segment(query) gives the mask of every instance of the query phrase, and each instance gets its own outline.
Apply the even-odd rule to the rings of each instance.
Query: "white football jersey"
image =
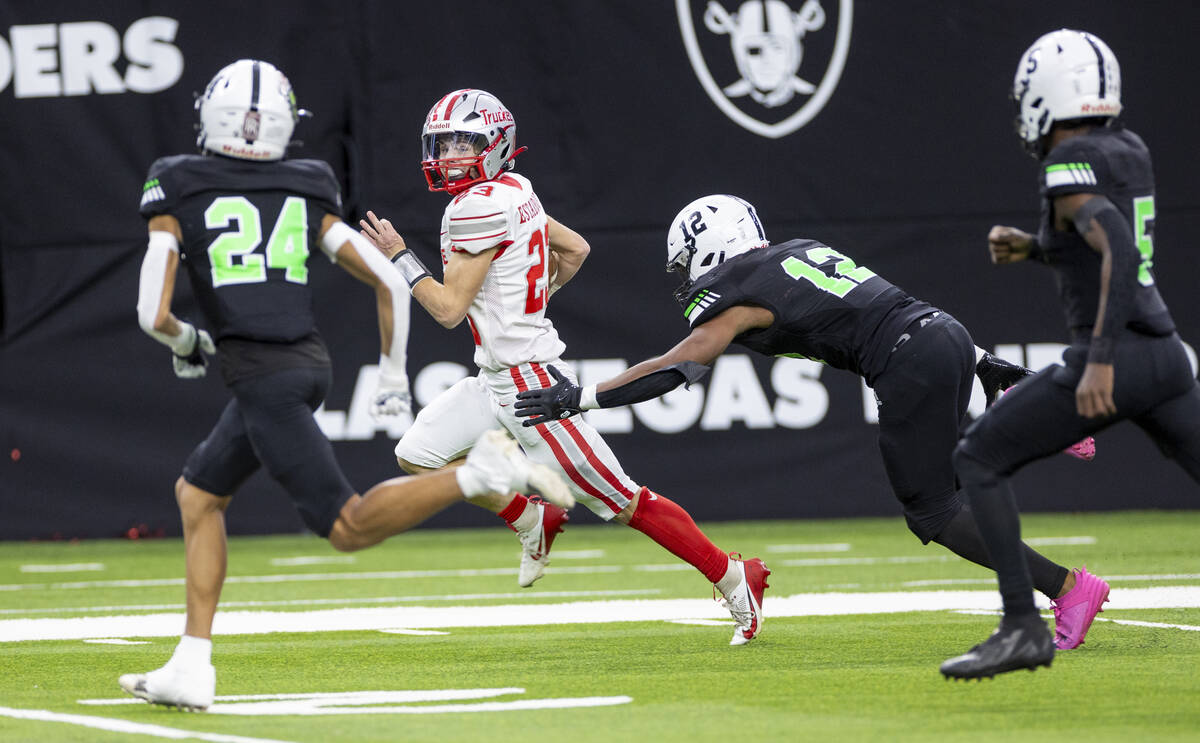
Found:
[[[547,219],[528,179],[515,173],[505,173],[493,180],[476,185],[456,197],[446,208],[441,225],[440,243],[443,266],[455,250],[474,254],[499,246],[479,292],[468,309],[468,319],[476,345],[474,362],[484,371],[498,371],[530,362],[548,362],[557,359],[565,349],[552,324],[545,316],[549,279],[549,244]]]

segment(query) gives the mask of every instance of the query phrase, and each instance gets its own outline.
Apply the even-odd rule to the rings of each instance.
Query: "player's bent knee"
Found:
[[[330,531],[328,539],[332,547],[339,552],[353,552],[364,548],[367,544],[363,534],[353,527],[345,517],[339,517]]]
[[[366,548],[381,540],[377,535],[370,533],[360,525],[354,516],[355,509],[361,501],[361,497],[355,496],[346,503],[330,530],[327,538],[334,549],[341,552],[353,552]]]
[[[175,495],[182,519],[186,521],[199,519],[216,512],[224,511],[230,500],[229,496],[223,497],[204,490],[188,482],[181,476],[175,483]]]

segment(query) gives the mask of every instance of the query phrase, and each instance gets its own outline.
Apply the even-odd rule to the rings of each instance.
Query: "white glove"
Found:
[[[213,355],[216,351],[215,345],[207,331],[197,329],[189,323],[181,323],[183,331],[172,345],[174,374],[181,379],[193,379],[202,377],[206,375],[207,360],[203,354]]]
[[[412,401],[407,374],[387,357],[381,357],[379,366],[380,370],[376,393],[371,402],[370,411],[373,418],[378,421],[411,413]]]

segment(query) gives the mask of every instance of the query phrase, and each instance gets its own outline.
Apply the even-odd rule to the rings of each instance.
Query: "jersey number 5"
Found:
[[[303,197],[290,196],[285,201],[267,242],[265,256],[255,252],[262,242],[262,224],[259,209],[244,196],[223,196],[215,199],[204,212],[205,225],[208,230],[223,230],[208,248],[213,288],[229,285],[267,282],[267,269],[283,269],[287,282],[306,284],[308,271],[306,263],[309,252],[306,236],[307,226],[307,203]]]
[[[805,261],[795,256],[790,256],[781,262],[781,266],[790,277],[796,280],[805,279],[820,289],[841,298],[843,297],[876,274],[865,267],[859,267],[849,258],[828,247],[805,250]],[[831,274],[824,266],[831,261],[836,261],[832,266]]]
[[[1155,218],[1154,196],[1145,196],[1133,199],[1134,234],[1137,247],[1142,258],[1138,271],[1138,281],[1143,286],[1150,286],[1154,284],[1154,280],[1150,270],[1153,264],[1152,224]]]

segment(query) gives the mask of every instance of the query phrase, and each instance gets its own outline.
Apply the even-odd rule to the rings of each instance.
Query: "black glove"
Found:
[[[547,388],[526,390],[518,393],[514,408],[516,416],[530,419],[523,422],[523,426],[530,427],[570,417],[581,412],[580,401],[582,389],[572,383],[554,366],[549,365],[549,371],[557,383]]]
[[[975,371],[981,382],[985,395],[986,404],[989,408],[995,401],[1000,393],[1010,388],[1023,379],[1034,374],[1034,372],[1022,366],[1016,365],[985,352],[982,357],[977,363]]]

